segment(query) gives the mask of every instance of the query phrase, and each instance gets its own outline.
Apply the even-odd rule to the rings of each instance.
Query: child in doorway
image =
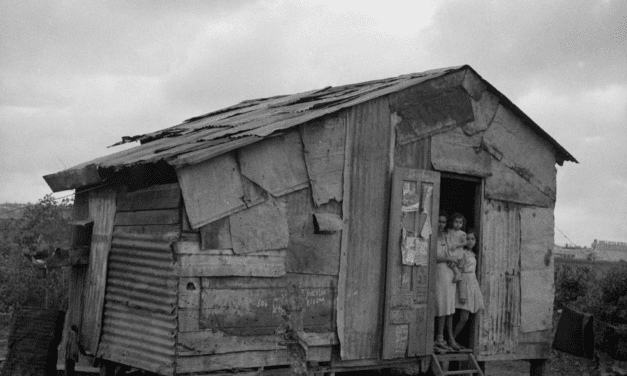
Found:
[[[449,255],[461,260],[463,256],[463,249],[467,244],[466,233],[461,229],[465,228],[466,222],[465,217],[459,213],[454,213],[450,218],[451,227],[448,231],[446,236],[449,253]],[[462,274],[458,265],[460,263],[449,263],[449,267],[451,267],[454,273],[454,277],[453,282],[458,283],[462,278]]]
[[[464,250],[464,256],[460,264],[462,271],[462,283],[458,284],[458,293],[459,299],[455,306],[460,312],[460,319],[455,327],[453,335],[457,337],[464,327],[471,313],[474,314],[480,310],[484,309],[484,299],[475,273],[477,263],[476,254],[477,234],[475,230],[471,229],[467,231],[467,245]],[[464,299],[462,302],[462,295]]]

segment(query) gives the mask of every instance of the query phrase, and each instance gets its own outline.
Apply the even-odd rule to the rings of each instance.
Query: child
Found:
[[[462,276],[462,281],[458,286],[459,300],[456,304],[456,308],[460,310],[460,318],[454,330],[453,337],[457,337],[464,327],[469,317],[470,313],[474,313],[485,308],[482,294],[475,274],[477,261],[476,258],[476,252],[477,235],[475,230],[469,229],[467,235],[467,245],[464,251],[464,255],[462,260],[459,264],[463,271]]]
[[[460,260],[463,256],[463,248],[467,245],[466,234],[462,229],[465,228],[466,222],[465,217],[459,213],[455,213],[451,216],[450,220],[452,228],[449,229],[446,236],[450,255]],[[454,273],[454,277],[453,282],[458,283],[462,278],[462,274],[457,264],[455,263],[450,263],[449,265],[452,269]]]

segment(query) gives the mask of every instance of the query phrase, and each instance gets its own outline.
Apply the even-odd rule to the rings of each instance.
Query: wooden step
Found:
[[[463,375],[470,375],[477,374],[481,376],[485,376],[478,364],[473,354],[471,353],[452,353],[450,354],[443,354],[439,355],[435,354],[432,354],[432,367],[436,376]],[[464,370],[446,371],[443,370],[440,364],[442,362],[448,362],[450,361],[470,361],[473,367],[473,368]]]

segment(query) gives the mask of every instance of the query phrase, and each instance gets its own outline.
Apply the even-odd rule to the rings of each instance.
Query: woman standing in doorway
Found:
[[[455,311],[456,295],[456,285],[453,280],[454,276],[453,270],[446,264],[458,262],[456,258],[449,255],[446,237],[446,232],[447,216],[441,213],[438,219],[438,236],[436,260],[436,279],[435,283],[436,293],[436,336],[434,346],[437,350],[451,351],[460,349],[454,338],[452,328],[452,318]],[[445,326],[449,341],[448,346],[444,339],[444,330]]]

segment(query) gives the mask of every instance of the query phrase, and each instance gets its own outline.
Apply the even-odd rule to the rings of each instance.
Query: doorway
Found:
[[[440,213],[446,212],[449,217],[454,213],[461,213],[466,219],[466,230],[474,228],[478,234],[481,234],[481,229],[482,179],[475,177],[446,173],[441,173],[440,198]],[[457,338],[457,342],[464,347],[471,348],[473,347],[476,334],[476,314],[471,316],[464,328]],[[477,258],[477,276],[480,277],[481,253],[480,251]],[[453,324],[455,326],[459,319],[459,311],[456,311]],[[476,248],[481,250],[481,237],[479,237]]]

